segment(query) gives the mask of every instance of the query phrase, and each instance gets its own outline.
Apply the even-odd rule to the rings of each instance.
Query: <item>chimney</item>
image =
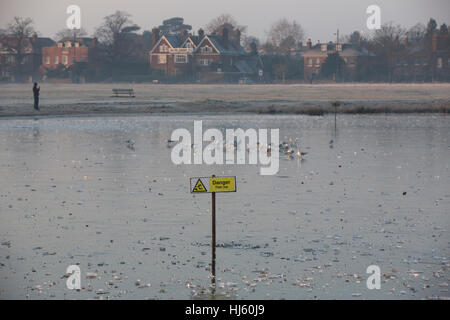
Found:
[[[437,51],[438,37],[438,33],[434,33],[432,36],[432,51],[435,52]]]
[[[250,45],[250,54],[253,55],[257,55],[258,53],[258,51],[257,46],[255,42],[251,42]]]
[[[409,47],[409,43],[408,34],[406,34],[404,38],[405,47],[408,48]]]
[[[187,38],[189,35],[188,30],[184,28],[181,30],[181,35],[183,38]]]
[[[228,45],[229,35],[229,29],[226,27],[222,27],[220,31],[221,31],[222,40],[225,45]]]
[[[152,30],[152,47],[154,47],[159,40],[160,38],[160,30],[156,27],[155,26]]]
[[[306,50],[311,50],[312,44],[312,43],[311,39],[308,39],[306,48],[308,49]]]
[[[203,39],[204,35],[204,31],[201,27],[198,31],[198,34],[199,40]]]
[[[91,45],[92,48],[95,48],[97,44],[97,39],[95,36],[92,40]]]
[[[234,44],[236,49],[239,50],[241,42],[241,33],[239,29],[235,29],[234,34],[235,38],[234,36]]]

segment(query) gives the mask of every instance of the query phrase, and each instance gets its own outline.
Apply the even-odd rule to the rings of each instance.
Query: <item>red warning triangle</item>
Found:
[[[198,179],[198,180],[192,192],[207,192],[207,190],[203,184],[201,180],[202,179]]]

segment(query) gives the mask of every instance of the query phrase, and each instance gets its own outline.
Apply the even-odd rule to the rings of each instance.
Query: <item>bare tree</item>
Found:
[[[260,41],[257,37],[253,36],[243,36],[241,42],[242,42],[242,46],[246,49],[250,48],[250,47],[254,46],[258,47],[260,45]]]
[[[213,19],[207,24],[206,29],[207,33],[212,33],[216,31],[219,27],[226,23],[230,24],[235,28],[239,29],[241,33],[241,35],[244,35],[247,31],[247,26],[241,25],[238,24],[238,23],[232,15],[228,14],[221,14],[221,15]]]
[[[426,26],[421,23],[418,23],[412,27],[407,31],[408,39],[411,43],[418,44],[422,44],[424,40],[427,29]]]
[[[9,23],[5,31],[5,35],[12,38],[8,45],[10,49],[15,57],[15,61],[19,73],[25,56],[25,51],[24,40],[32,36],[36,32],[33,26],[33,22],[31,18],[14,17],[13,22]]]
[[[357,31],[355,31],[351,33],[351,34],[340,37],[340,42],[354,44],[363,46],[363,47],[367,45],[368,39],[367,37],[362,34],[364,33]]]
[[[289,54],[291,48],[299,48],[302,41],[303,41],[305,34],[303,29],[300,24],[295,21],[289,22],[287,19],[283,18],[274,23],[271,27],[268,33],[268,42],[275,51],[281,54],[285,55]]]
[[[401,57],[404,53],[405,46],[404,45],[404,37],[407,31],[399,25],[395,25],[392,23],[387,23],[382,25],[380,29],[376,30],[370,42],[370,49],[380,57],[382,57],[386,59],[389,76],[389,80],[392,81],[393,79],[393,72],[396,64]]]
[[[96,30],[95,35],[106,47],[112,62],[119,62],[120,60],[130,56],[133,51],[133,42],[136,35],[134,32],[139,30],[141,28],[132,22],[131,15],[122,11],[117,11],[113,14],[105,17],[103,23]]]
[[[87,33],[85,29],[81,28],[82,29],[73,29],[75,30],[69,29],[63,29],[58,31],[55,35],[56,39],[59,41],[65,38],[71,38],[82,37],[87,36]]]

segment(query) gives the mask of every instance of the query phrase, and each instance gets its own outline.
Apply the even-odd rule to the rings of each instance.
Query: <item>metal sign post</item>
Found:
[[[212,280],[211,280],[213,288],[215,288],[216,282],[216,272],[215,267],[216,263],[216,193],[229,192],[236,192],[236,177],[217,177],[213,174],[212,177],[199,177],[190,179],[190,192],[195,194],[196,193],[211,193],[212,217],[212,245],[211,243],[212,251],[212,261],[211,266]]]
[[[213,192],[211,194],[212,198],[210,199],[212,199],[211,204],[212,202],[212,268],[212,281],[213,287],[215,287],[216,281],[215,263],[216,259],[216,200],[216,194],[217,193]],[[215,176],[216,175],[211,176],[214,178]]]

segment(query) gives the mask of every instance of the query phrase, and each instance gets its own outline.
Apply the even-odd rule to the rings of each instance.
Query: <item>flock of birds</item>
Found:
[[[288,141],[289,142],[283,141],[279,144],[279,153],[285,155],[289,160],[293,160],[296,155],[298,159],[302,160],[308,153],[299,150],[298,142],[293,140],[290,137]],[[223,143],[223,150],[225,153],[227,149],[237,150],[241,143],[235,136],[234,142]],[[272,144],[268,143],[267,145],[257,142],[257,150],[260,151],[266,152],[269,157],[272,150]],[[128,139],[126,142],[128,148],[134,151],[135,149],[135,141],[132,139]],[[167,143],[167,147],[170,148],[179,141],[174,141],[168,138]],[[252,151],[250,145],[247,143],[245,147],[246,151],[248,152]],[[213,143],[219,143],[214,138],[210,141]],[[195,145],[191,143],[191,148],[193,149]]]
[[[287,159],[293,160],[295,154],[301,161],[307,154],[307,152],[300,151],[297,142],[292,140],[293,139],[289,139],[289,142],[284,142],[286,141],[281,142],[279,146],[280,154],[281,152],[289,158]],[[296,153],[295,149],[296,150],[298,151]]]

